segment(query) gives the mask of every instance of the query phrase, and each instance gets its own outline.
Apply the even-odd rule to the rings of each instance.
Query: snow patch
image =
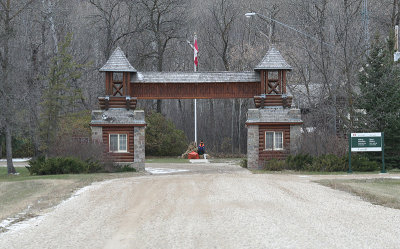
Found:
[[[27,210],[11,218],[8,218],[0,222],[0,232],[2,227],[7,232],[5,233],[11,232],[20,231],[19,230],[33,226],[37,226],[49,213],[47,213],[43,215],[30,218],[20,221],[16,221],[18,220],[22,217],[27,214],[27,212],[31,207],[32,206],[28,206]],[[96,182],[92,184],[85,187],[81,188],[76,191],[67,199],[63,201],[57,205],[53,207],[53,211],[59,208],[67,202],[68,202],[76,198],[88,190],[96,188],[104,184],[114,181],[119,179],[113,179],[111,180],[100,182]]]
[[[146,171],[152,174],[165,174],[181,172],[186,172],[190,170],[180,169],[174,169],[160,168],[156,168],[146,167]]]
[[[211,163],[206,159],[190,159],[190,163]]]
[[[12,161],[15,162],[26,162],[30,160],[32,158],[13,158]],[[0,159],[0,162],[5,162],[8,160],[6,159]]]

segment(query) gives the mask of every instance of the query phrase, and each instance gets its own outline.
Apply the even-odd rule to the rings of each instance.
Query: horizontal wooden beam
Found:
[[[140,127],[147,126],[147,124],[90,124],[90,126],[97,127]]]
[[[302,122],[260,122],[252,123],[246,122],[245,124],[249,126],[254,125],[300,125],[304,123]]]
[[[131,91],[130,95],[139,99],[216,99],[239,98],[252,98],[255,96],[260,94],[260,82],[226,82],[222,83],[215,82],[217,83],[131,83]]]

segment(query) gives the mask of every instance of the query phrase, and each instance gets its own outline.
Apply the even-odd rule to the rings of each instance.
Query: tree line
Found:
[[[356,96],[360,88],[358,73],[366,61],[373,39],[368,39],[369,34],[379,33],[381,41],[386,39],[399,21],[399,0],[376,0],[368,6],[368,14],[364,10],[363,0],[342,0],[338,1],[316,0],[250,0],[246,1],[224,0],[91,0],[73,1],[51,0],[0,0],[0,75],[0,147],[6,146],[8,164],[11,171],[12,137],[21,136],[30,139],[35,154],[45,152],[52,145],[60,129],[60,124],[66,116],[97,108],[97,97],[104,94],[104,76],[97,71],[106,61],[116,46],[120,46],[133,66],[139,71],[193,71],[193,51],[186,43],[197,32],[199,48],[199,71],[251,71],[262,58],[271,44],[276,46],[294,69],[289,79],[294,94],[298,85],[306,89],[301,97],[306,103],[305,127],[310,127],[334,135],[356,128]],[[251,99],[234,99],[230,100],[200,100],[198,106],[199,138],[203,139],[211,150],[228,153],[246,153],[246,133],[245,123],[247,110],[254,107]],[[139,101],[138,108],[162,113],[172,120],[178,128],[182,129],[190,140],[194,140],[193,102],[186,100],[155,100],[151,101]],[[248,19],[243,15],[248,12],[256,12],[264,15]],[[321,86],[316,98],[313,91],[315,83]],[[290,29],[272,20],[277,20],[294,28]]]

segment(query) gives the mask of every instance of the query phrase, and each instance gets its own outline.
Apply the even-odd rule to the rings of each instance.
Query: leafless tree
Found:
[[[0,22],[1,20],[0,29],[1,39],[0,62],[2,67],[1,74],[0,96],[1,106],[0,114],[2,117],[2,123],[5,129],[7,158],[7,168],[8,174],[16,173],[12,160],[12,127],[13,117],[16,105],[18,105],[18,85],[13,76],[15,72],[11,63],[12,55],[10,51],[12,41],[14,37],[14,33],[15,19],[35,0],[31,0],[20,2],[13,2],[10,0],[4,0],[0,2],[2,10],[0,13]]]

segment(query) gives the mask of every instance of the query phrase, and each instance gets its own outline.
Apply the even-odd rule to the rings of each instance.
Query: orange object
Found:
[[[188,159],[199,159],[199,154],[193,151],[194,152],[189,153],[188,155]]]

